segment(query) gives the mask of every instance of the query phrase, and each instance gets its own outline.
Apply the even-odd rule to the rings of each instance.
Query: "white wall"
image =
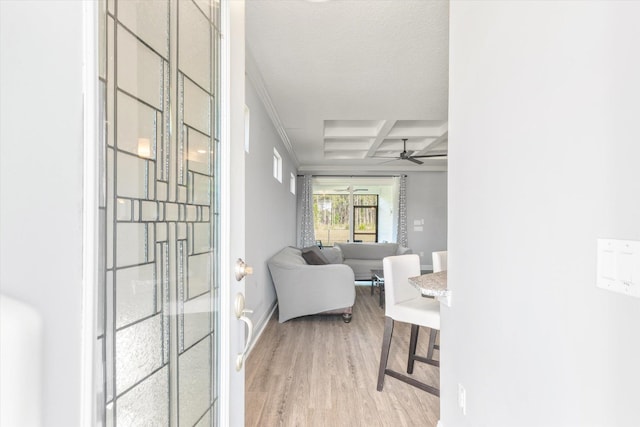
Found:
[[[0,189],[0,291],[35,307],[43,315],[44,331],[43,426],[76,426],[80,424],[80,382],[82,275],[82,140],[82,2],[70,1],[29,2],[17,1],[0,1]]]
[[[640,56],[640,2],[466,2],[452,1],[450,15],[449,283],[453,293],[453,307],[442,310],[441,419],[445,427],[482,426],[640,426],[640,407],[637,403],[640,377],[640,301],[595,288],[597,237],[640,240],[640,126]],[[467,390],[467,416],[462,415],[457,406],[457,383]]]
[[[424,253],[421,257],[421,266],[430,268],[432,264],[431,252],[447,249],[447,172],[409,172],[407,176],[407,209],[408,231],[408,243],[413,252],[417,254]],[[422,227],[422,231],[416,231],[414,224],[414,220],[424,220],[424,224],[417,227]]]
[[[289,177],[292,172],[295,176],[297,171],[286,150],[249,78],[246,78],[246,103],[250,110],[250,148],[246,160],[246,262],[254,267],[254,275],[246,277],[246,306],[255,311],[251,316],[256,328],[260,328],[276,302],[275,290],[265,261],[285,246],[296,246],[296,196],[289,191]],[[282,157],[283,167],[283,183],[278,182],[273,176],[272,163],[274,146]]]

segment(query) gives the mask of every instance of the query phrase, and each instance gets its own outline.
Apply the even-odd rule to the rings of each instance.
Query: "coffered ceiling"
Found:
[[[320,172],[325,171],[346,172],[359,171],[446,170],[446,158],[421,158],[424,164],[420,165],[404,160],[394,160],[404,148],[402,139],[407,138],[407,149],[415,155],[447,152],[448,70],[448,2],[425,0],[248,0],[246,5],[247,75],[259,93],[279,133],[294,155],[300,171]]]

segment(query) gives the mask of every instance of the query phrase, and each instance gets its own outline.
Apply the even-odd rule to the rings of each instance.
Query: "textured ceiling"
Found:
[[[423,154],[430,150],[446,151],[448,96],[448,2],[423,0],[337,0],[321,2],[304,0],[248,0],[246,6],[246,23],[248,62],[248,74],[251,81],[264,87],[258,91],[268,98],[274,120],[284,138],[289,140],[302,171],[335,170],[433,169],[442,170],[446,165],[446,159],[425,159],[422,166],[404,160],[392,161],[376,157],[398,156],[402,148],[402,138],[408,138],[408,150]]]

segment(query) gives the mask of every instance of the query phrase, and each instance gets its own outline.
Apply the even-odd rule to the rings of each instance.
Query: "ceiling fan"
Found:
[[[348,187],[341,189],[333,189],[333,191],[344,192],[348,192],[352,190],[351,186],[348,186]],[[353,189],[353,192],[366,191],[370,191],[366,188],[357,188]]]
[[[424,164],[419,158],[434,158],[445,157],[448,155],[443,153],[439,153],[419,155],[414,156],[412,151],[407,151],[406,146],[408,138],[403,138],[403,150],[398,157],[380,157],[383,158],[388,158],[396,160],[407,160],[417,164]],[[373,157],[378,157],[377,155]]]

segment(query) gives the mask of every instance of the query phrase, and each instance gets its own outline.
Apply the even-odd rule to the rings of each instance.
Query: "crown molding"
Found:
[[[300,163],[294,150],[292,144],[280,119],[276,109],[265,86],[263,78],[259,70],[252,54],[248,46],[245,46],[245,53],[246,57],[245,62],[245,73],[247,77],[251,82],[255,89],[275,129],[279,135],[296,168],[300,168]]]

